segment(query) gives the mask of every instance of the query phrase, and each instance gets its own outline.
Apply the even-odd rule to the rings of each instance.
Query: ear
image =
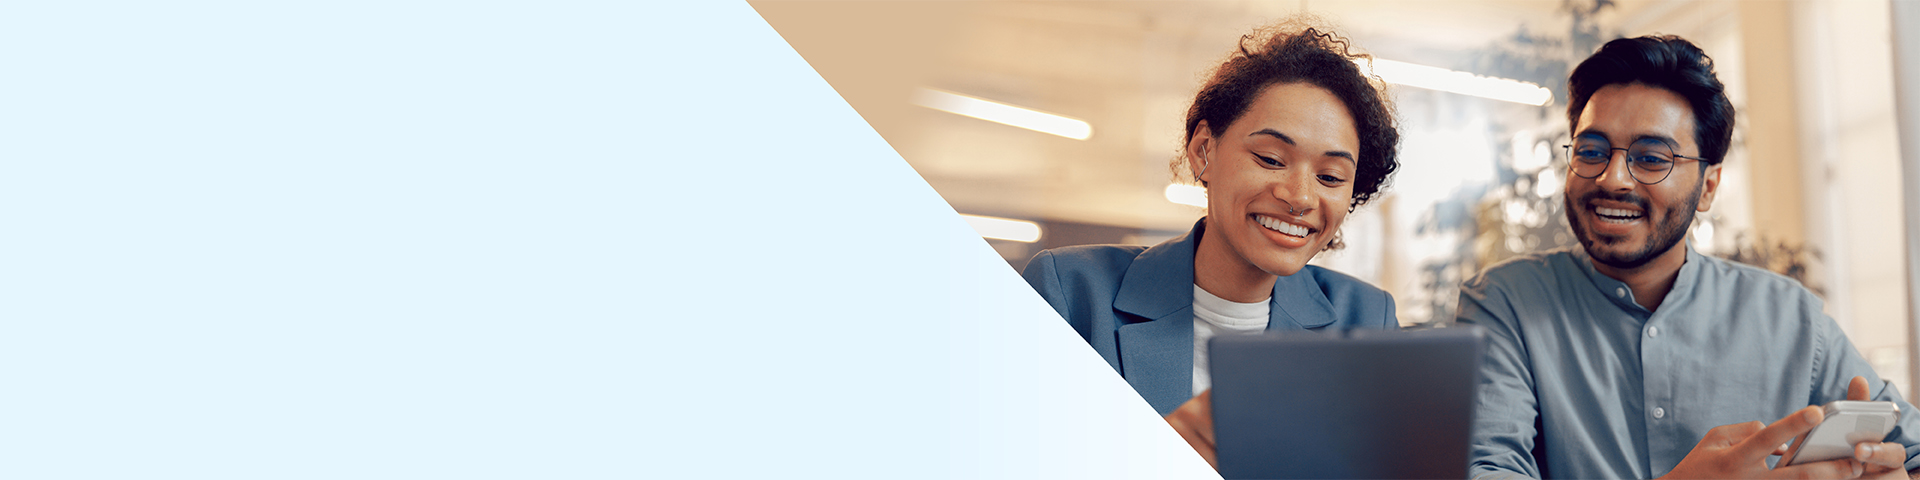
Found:
[[[1205,180],[1200,177],[1201,172],[1205,171],[1206,163],[1210,161],[1213,138],[1212,133],[1206,121],[1202,119],[1185,147],[1185,154],[1190,175],[1194,176],[1195,180],[1204,184]]]
[[[1704,181],[1705,182],[1701,189],[1701,195],[1697,207],[1697,212],[1707,212],[1711,207],[1711,205],[1717,193],[1717,188],[1721,179],[1721,165],[1712,165],[1706,168]]]

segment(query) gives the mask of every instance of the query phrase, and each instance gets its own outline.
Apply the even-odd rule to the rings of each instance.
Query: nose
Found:
[[[1601,189],[1616,192],[1624,192],[1633,190],[1638,185],[1633,177],[1626,159],[1626,152],[1619,150],[1615,150],[1610,153],[1609,161],[1606,168],[1599,177],[1595,178],[1595,182]]]
[[[1314,180],[1313,175],[1303,169],[1297,169],[1290,172],[1283,181],[1276,182],[1273,193],[1276,198],[1286,203],[1290,209],[1289,213],[1298,216],[1302,216],[1312,211],[1315,204],[1312,196]]]

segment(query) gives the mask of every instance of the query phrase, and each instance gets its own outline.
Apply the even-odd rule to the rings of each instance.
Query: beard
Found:
[[[1583,195],[1577,203],[1571,198],[1565,198],[1565,209],[1569,224],[1583,247],[1596,262],[1618,269],[1629,270],[1642,266],[1673,248],[1683,240],[1694,217],[1704,182],[1698,182],[1683,205],[1675,205],[1662,211],[1658,217],[1652,217],[1653,211],[1645,197],[1628,193],[1615,195],[1596,190]],[[1611,200],[1635,205],[1649,216],[1645,219],[1650,222],[1657,219],[1650,237],[1643,242],[1642,248],[1632,251],[1622,251],[1610,249],[1598,249],[1597,246],[1612,246],[1626,243],[1631,237],[1592,234],[1586,230],[1581,217],[1591,218],[1595,216],[1585,206],[1593,200]]]

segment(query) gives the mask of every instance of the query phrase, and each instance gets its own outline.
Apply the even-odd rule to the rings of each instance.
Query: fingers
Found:
[[[1757,421],[1744,422],[1746,423],[1724,425],[1712,428],[1701,439],[1699,446],[1708,446],[1718,448],[1725,448],[1730,447],[1746,439],[1756,432],[1765,428],[1765,424]]]
[[[1809,479],[1818,478],[1857,478],[1866,472],[1862,464],[1852,459],[1838,459],[1833,460],[1795,465],[1774,470],[1772,477]]]
[[[1893,469],[1904,469],[1906,454],[1904,446],[1896,443],[1880,443],[1866,442],[1855,445],[1854,459],[1865,464],[1869,472],[1882,472]],[[1871,401],[1869,382],[1863,377],[1856,376],[1850,380],[1847,399],[1857,401]]]
[[[1196,431],[1200,434],[1210,448],[1215,444],[1215,439],[1212,421],[1210,394],[1212,390],[1208,389],[1186,402],[1187,405],[1193,405],[1199,420],[1195,426]],[[1209,456],[1213,452],[1208,452]]]
[[[1204,440],[1191,428],[1184,425],[1172,415],[1166,418],[1184,440],[1199,453],[1206,462],[1217,471],[1218,469],[1215,452],[1212,444]]]
[[[1905,461],[1907,456],[1903,445],[1891,442],[1881,443],[1863,442],[1855,446],[1855,459],[1866,464],[1871,467],[1898,468],[1904,468]]]
[[[1733,447],[1743,456],[1756,461],[1764,458],[1784,443],[1788,442],[1797,436],[1810,430],[1822,421],[1824,417],[1821,407],[1810,406],[1797,411],[1774,423],[1754,432],[1743,440],[1735,440],[1739,443]]]
[[[1215,451],[1214,436],[1211,413],[1210,390],[1188,400],[1164,418],[1187,443],[1213,467],[1218,469]]]

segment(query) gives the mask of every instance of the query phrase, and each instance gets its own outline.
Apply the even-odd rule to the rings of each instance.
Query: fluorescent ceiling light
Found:
[[[1168,185],[1164,191],[1165,198],[1173,203],[1193,206],[1203,208],[1207,207],[1207,196],[1204,187],[1176,183]]]
[[[915,93],[913,103],[924,107],[1078,140],[1087,140],[1091,135],[1091,127],[1089,123],[1078,119],[930,88],[920,88]]]
[[[1470,73],[1383,59],[1372,59],[1372,68],[1374,73],[1389,83],[1537,106],[1544,106],[1554,98],[1550,90],[1531,83],[1515,80],[1477,75]],[[1367,67],[1366,60],[1356,60],[1363,68]]]
[[[1041,229],[1036,223],[1025,221],[994,217],[960,214],[982,237],[1028,243],[1036,242],[1041,237]]]

